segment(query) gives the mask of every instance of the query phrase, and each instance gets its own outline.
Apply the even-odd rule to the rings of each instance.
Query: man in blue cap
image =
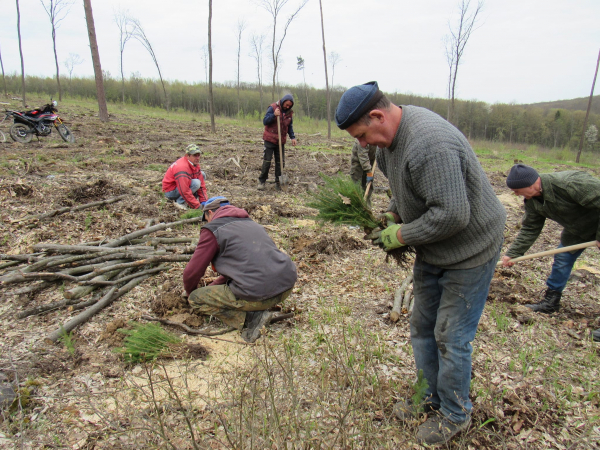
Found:
[[[421,370],[429,385],[422,405],[425,411],[434,412],[418,429],[417,438],[425,444],[442,444],[469,426],[472,407],[469,397],[471,374],[472,342],[487,298],[490,283],[501,248],[506,215],[472,149],[463,134],[440,116],[424,108],[393,105],[379,89],[375,81],[348,89],[343,95],[337,108],[335,117],[338,127],[345,130],[363,146],[369,144],[378,146],[377,165],[389,181],[392,197],[385,215],[387,226],[384,231],[373,233],[370,237],[387,251],[409,244],[416,249],[413,286],[414,308],[410,321],[411,339],[417,371]],[[400,420],[413,419],[420,410],[409,399],[396,403],[393,411]]]
[[[282,171],[282,163],[285,167],[285,145],[288,134],[294,147],[297,143],[293,128],[293,109],[294,100],[292,94],[287,94],[277,102],[270,105],[267,110],[263,120],[264,127],[263,138],[264,142],[263,161],[257,189],[264,190],[266,181],[267,180],[273,156],[275,160],[275,171],[276,189],[280,190],[280,179]],[[282,154],[284,161],[280,162],[279,147],[279,138],[281,137]],[[278,132],[277,116],[280,120],[280,128]]]
[[[600,180],[582,171],[567,171],[544,174],[540,174],[532,167],[522,164],[516,164],[511,169],[506,181],[507,186],[517,195],[524,197],[525,213],[519,233],[506,253],[502,258],[503,266],[508,267],[514,265],[509,259],[521,256],[531,247],[541,233],[547,219],[553,220],[564,227],[558,248],[596,240],[596,245],[600,249]],[[584,250],[555,254],[551,272],[546,282],[547,288],[543,298],[540,302],[526,306],[534,311],[549,314],[559,311],[562,294],[575,263]],[[592,336],[594,340],[600,341],[600,329],[593,331]]]
[[[209,222],[201,228],[199,241],[195,251],[183,274],[184,287],[189,297],[188,301],[196,313],[215,316],[227,325],[242,330],[242,338],[251,343],[260,337],[261,329],[270,322],[272,315],[268,310],[283,302],[291,293],[297,278],[296,268],[290,257],[278,249],[263,227],[252,220],[246,211],[231,205],[226,197],[218,196],[207,200],[203,207],[203,220]],[[207,287],[197,287],[200,281],[209,265],[221,275]]]

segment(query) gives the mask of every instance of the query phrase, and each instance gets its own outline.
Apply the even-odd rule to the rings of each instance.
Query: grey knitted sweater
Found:
[[[502,245],[506,211],[496,196],[474,152],[461,132],[441,117],[427,109],[413,106],[402,106],[403,112],[401,122],[390,147],[377,150],[377,161],[381,170],[388,179],[393,196],[388,209],[398,214],[403,221],[402,236],[406,243],[416,247],[418,257],[428,263],[442,268],[459,269],[473,268],[489,261]]]

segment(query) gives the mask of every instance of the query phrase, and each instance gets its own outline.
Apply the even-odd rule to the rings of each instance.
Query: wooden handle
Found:
[[[365,192],[364,199],[365,200],[367,200],[367,197],[373,182],[374,181],[370,181],[367,185]],[[371,172],[373,175],[374,176],[376,168],[377,168],[377,161],[375,160],[372,167],[372,172]]]
[[[596,246],[596,241],[592,241],[588,242],[574,245],[541,252],[510,259],[509,262],[517,262],[531,259],[539,257],[548,256],[560,253],[568,252],[583,249],[590,247]],[[498,261],[497,265],[502,265],[502,261]]]
[[[280,120],[280,115],[276,116],[277,120],[278,138],[279,147],[280,163],[279,161],[280,167],[280,185],[282,184],[284,178],[283,175],[283,164],[282,143],[281,131]]]

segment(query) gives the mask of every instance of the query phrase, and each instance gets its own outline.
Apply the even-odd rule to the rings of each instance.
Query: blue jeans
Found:
[[[500,252],[498,248],[498,253],[485,264],[469,269],[444,269],[424,262],[417,258],[414,268],[414,279],[413,283],[414,301],[413,311],[410,321],[411,339],[417,371],[421,370],[429,385],[427,392],[428,401],[452,422],[463,422],[469,417],[472,407],[469,397],[472,365],[471,361],[472,347],[471,342],[475,336],[477,327],[486,302],[490,284]]]
[[[180,204],[186,204],[185,200],[180,194],[177,188],[173,191],[165,192],[164,194],[167,199],[175,201]],[[190,187],[193,195],[197,198],[196,192],[200,189],[201,183],[199,179],[192,179]]]
[[[573,252],[569,252],[559,253],[555,255],[551,273],[546,282],[548,288],[555,291],[562,292],[567,284],[570,275],[575,262],[582,253],[583,253],[584,249]],[[561,242],[558,248],[564,247]]]

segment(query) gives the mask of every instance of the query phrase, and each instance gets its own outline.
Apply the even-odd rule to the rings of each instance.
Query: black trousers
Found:
[[[278,180],[282,172],[280,164],[279,145],[264,140],[263,162],[259,179],[260,183],[265,183],[268,177],[269,170],[271,165],[271,161],[274,155],[275,163],[275,174],[276,180]],[[285,167],[285,147],[282,143],[283,167]]]

